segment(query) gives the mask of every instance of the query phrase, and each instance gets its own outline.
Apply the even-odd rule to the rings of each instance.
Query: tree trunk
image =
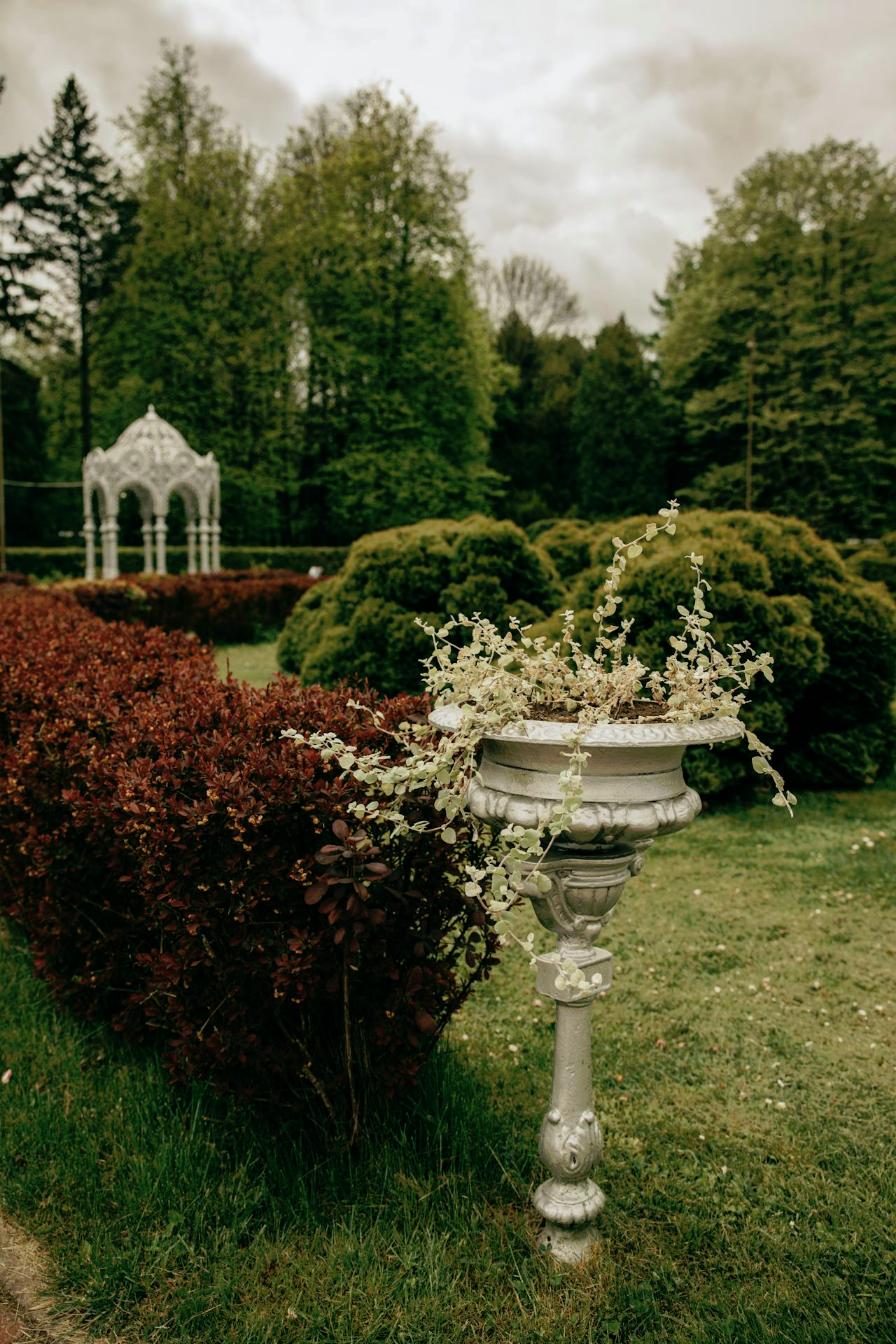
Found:
[[[81,336],[79,365],[80,379],[81,443],[83,457],[87,456],[92,447],[91,396],[89,358],[89,341],[88,318],[86,306],[83,301],[79,304]]]

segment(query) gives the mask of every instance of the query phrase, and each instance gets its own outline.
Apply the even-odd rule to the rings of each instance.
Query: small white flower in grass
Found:
[[[787,1109],[787,1103],[784,1101],[778,1101],[774,1104],[777,1110],[782,1111]]]
[[[0,1076],[0,1084],[7,1085],[10,1083],[12,1076],[12,1068],[7,1068]]]
[[[512,1053],[518,1053],[520,1047],[516,1044],[508,1044],[508,1050]]]
[[[700,897],[702,894],[702,888],[694,888],[692,893],[694,897]]]

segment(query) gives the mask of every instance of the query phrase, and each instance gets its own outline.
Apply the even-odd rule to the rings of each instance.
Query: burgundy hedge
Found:
[[[169,630],[194,631],[201,639],[224,643],[248,642],[275,637],[297,601],[318,580],[289,570],[220,571],[210,575],[135,575],[112,581],[69,581],[58,586],[72,595],[79,604],[107,620],[136,620]]]
[[[495,960],[496,940],[483,915],[449,880],[449,866],[475,857],[464,839],[448,853],[440,840],[418,833],[380,853],[366,852],[346,810],[358,787],[339,778],[338,768],[280,738],[282,728],[330,729],[364,747],[387,750],[390,739],[372,728],[369,717],[347,707],[349,692],[301,688],[283,678],[262,691],[216,678],[209,651],[187,636],[97,619],[67,598],[9,586],[0,590],[0,906],[26,930],[36,968],[62,1000],[88,1016],[104,1015],[129,1036],[159,1040],[174,1078],[206,1077],[244,1097],[281,1104],[314,1104],[332,1120],[356,1130],[361,1101],[371,1085],[390,1094],[413,1078],[447,1021]],[[425,712],[425,701],[404,695],[388,701],[363,691],[356,697],[383,710],[388,725]]]

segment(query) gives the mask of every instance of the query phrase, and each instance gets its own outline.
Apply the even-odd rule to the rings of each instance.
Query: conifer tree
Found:
[[[494,430],[491,437],[491,463],[507,480],[505,505],[507,515],[525,526],[537,519],[578,508],[572,415],[578,381],[585,358],[585,348],[577,336],[537,333],[512,310],[502,323],[495,337],[498,355],[514,375],[497,399]]]
[[[27,157],[28,182],[19,199],[25,219],[27,247],[33,265],[43,276],[42,306],[68,328],[78,350],[81,448],[84,455],[92,448],[92,400],[91,371],[93,314],[104,287],[110,259],[127,210],[118,170],[96,142],[97,123],[74,76],[69,77],[54,101],[54,122]]]
[[[576,394],[573,416],[573,434],[577,460],[577,513],[587,517],[612,517],[649,510],[653,499],[666,491],[669,413],[659,388],[655,365],[646,359],[644,345],[622,316],[615,322],[602,327],[586,357]]]

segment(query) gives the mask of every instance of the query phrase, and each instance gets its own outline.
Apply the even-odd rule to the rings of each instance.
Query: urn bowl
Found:
[[[582,770],[582,798],[561,841],[567,845],[631,846],[683,828],[698,814],[701,806],[698,794],[686,784],[681,765],[686,746],[714,744],[741,737],[741,725],[732,717],[717,717],[690,723],[657,722],[600,724],[581,729],[571,721],[524,720],[483,737],[479,770],[470,787],[467,803],[474,816],[500,825],[515,824],[544,829],[562,798],[560,775],[567,767],[573,736],[588,756]],[[438,728],[449,733],[459,725],[463,709],[457,704],[436,708],[429,719]]]

